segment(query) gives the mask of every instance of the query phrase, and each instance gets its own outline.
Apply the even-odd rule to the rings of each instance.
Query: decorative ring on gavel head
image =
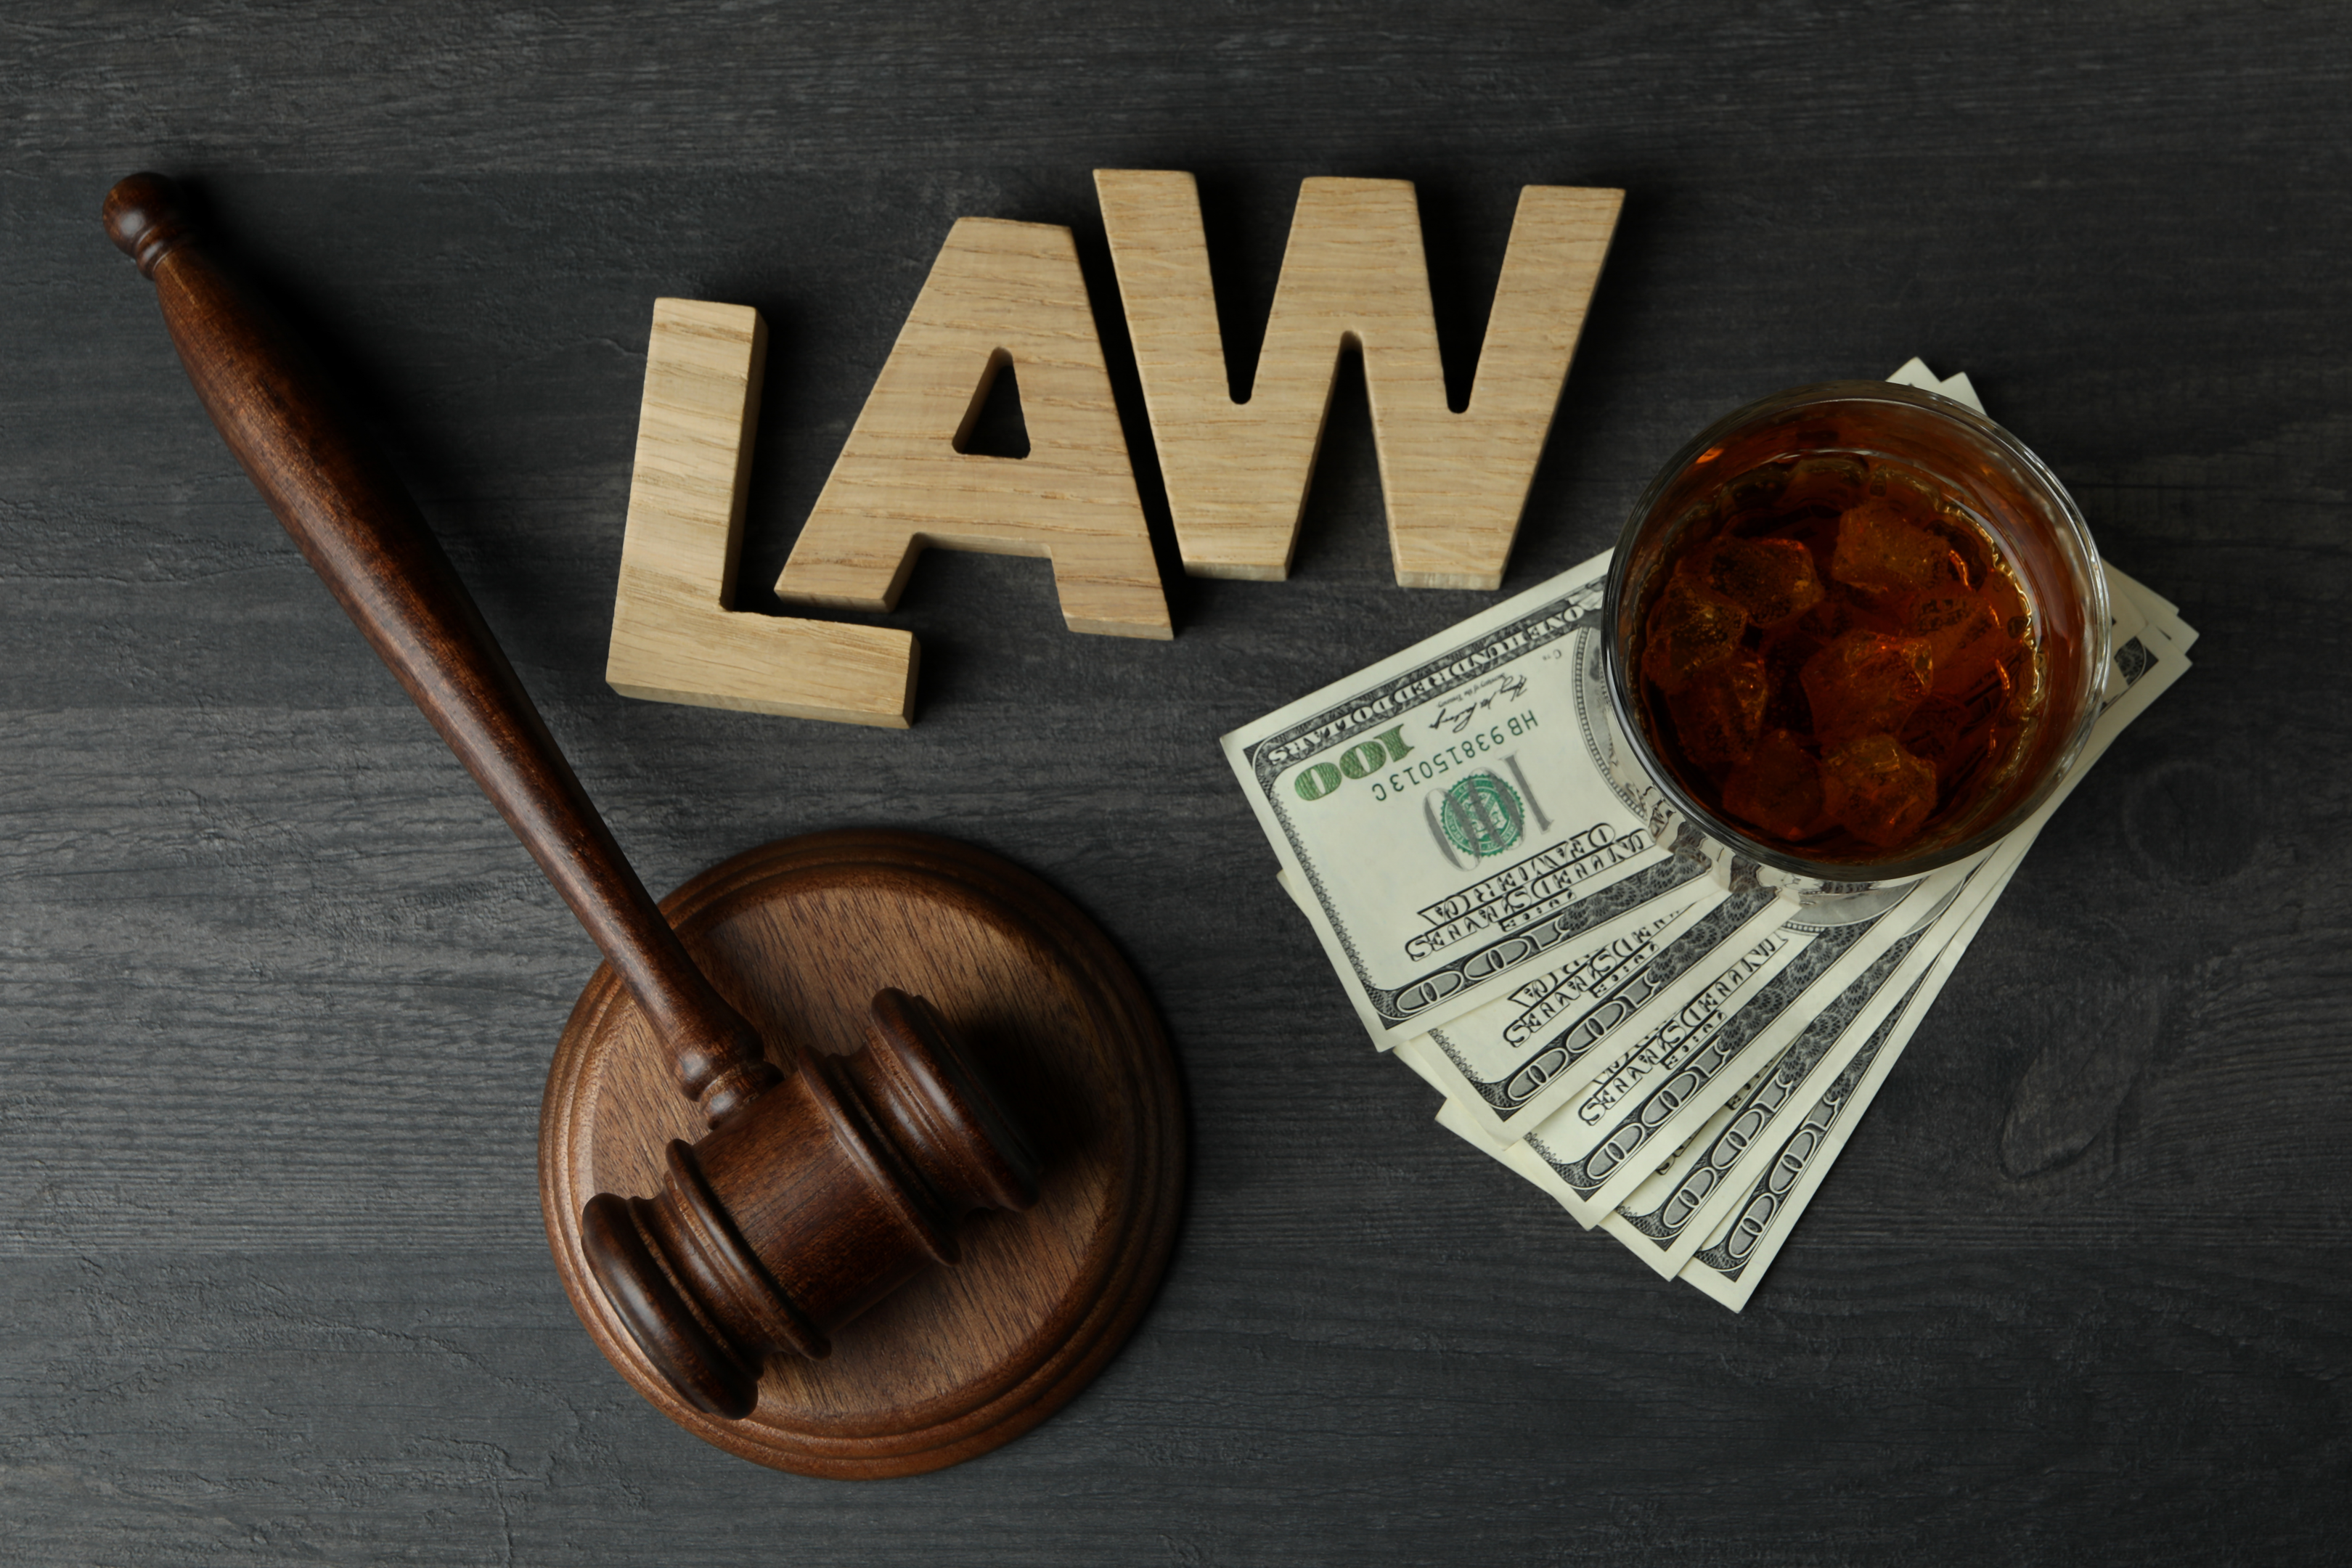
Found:
[[[798,1067],[694,1143],[670,1142],[663,1191],[651,1200],[599,1194],[583,1207],[582,1241],[590,1269],[624,1326],[682,1399],[710,1414],[735,1420],[753,1410],[763,1361],[772,1353],[828,1354],[832,1332],[933,1263],[955,1262],[959,1225],[976,1209],[1025,1209],[1037,1196],[1038,1160],[941,1017],[927,1001],[887,988],[874,997],[866,1044],[849,1057],[805,1053]]]

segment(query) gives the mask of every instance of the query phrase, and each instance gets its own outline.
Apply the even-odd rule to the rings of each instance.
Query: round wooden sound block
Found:
[[[906,1475],[942,1468],[994,1448],[1035,1424],[1085,1386],[1122,1343],[1157,1286],[1172,1243],[1181,1198],[1183,1128],[1178,1081],[1158,1018],[1132,972],[1094,923],[1042,882],[997,858],[949,840],[898,831],[843,831],[767,844],[708,870],[664,900],[663,909],[718,990],[761,1029],[781,1067],[791,1050],[851,1051],[861,1039],[871,998],[887,985],[928,997],[960,1032],[1043,1159],[1039,1199],[1025,1212],[975,1215],[961,1234],[961,1261],[922,1275],[840,1331],[828,1358],[771,1357],[749,1416],[727,1421],[686,1405],[646,1359],[588,1272],[581,1235],[583,1205],[599,1192],[644,1196],[661,1190],[665,1145],[703,1132],[661,1047],[609,968],[599,968],[573,1010],[551,1065],[540,1126],[540,1188],[553,1255],[572,1304],[601,1351],[641,1394],[679,1426],[729,1452],[780,1469],[842,1479]]]

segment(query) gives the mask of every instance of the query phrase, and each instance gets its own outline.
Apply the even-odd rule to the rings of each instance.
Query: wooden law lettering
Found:
[[[1304,181],[1251,396],[1231,399],[1193,177],[1181,173],[1100,170],[1096,181],[1185,567],[1193,575],[1279,580],[1286,575],[1343,347],[1362,350],[1398,584],[1409,587],[1497,588],[1622,199],[1617,190],[1528,186],[1522,192],[1466,410],[1448,409],[1413,186],[1402,181],[1312,179]],[[920,551],[929,546],[1049,556],[1066,626],[1073,631],[1166,639],[1171,625],[1071,231],[1056,226],[968,217],[954,225],[775,586],[785,600],[871,611],[893,608]],[[764,331],[749,309],[669,299],[657,302],[607,679],[624,695],[900,727],[909,719],[917,647],[905,632],[729,612]],[[1016,366],[1032,450],[1018,459],[962,449],[996,375]]]
[[[1192,575],[1279,580],[1286,576],[1343,343],[1361,347],[1397,579],[1402,587],[1497,588],[1622,199],[1618,190],[1528,186],[1522,191],[1467,409],[1456,416],[1447,405],[1414,189],[1406,181],[1324,178],[1303,181],[1254,384],[1246,402],[1232,401],[1193,176],[1184,173],[1097,170],[1096,180],[1183,563]]]

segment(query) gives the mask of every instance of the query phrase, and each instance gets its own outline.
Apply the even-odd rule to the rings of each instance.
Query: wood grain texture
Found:
[[[606,671],[606,681],[623,696],[903,729],[910,720],[918,658],[916,640],[905,631],[732,611],[766,343],[765,324],[751,307],[667,298],[655,300]]]
[[[2352,1183],[2344,955],[2352,930],[2352,717],[2342,679],[2352,439],[2352,113],[2337,7],[1459,5],[1124,11],[1090,7],[531,11],[316,4],[295,10],[59,9],[9,32],[0,208],[0,1560],[31,1563],[2329,1563],[2347,1535]],[[1222,582],[1181,574],[1090,171],[1194,170],[1231,353],[1244,385],[1304,177],[1413,180],[1452,401],[1464,399],[1521,186],[1622,186],[1629,198],[1505,580],[1524,588],[1607,546],[1655,466],[1713,416],[1780,387],[1927,360],[1959,370],[2067,482],[2108,554],[2203,628],[2195,670],[2118,743],[2045,833],[1747,1313],[1662,1285],[1433,1126],[1427,1090],[1369,1054],[1214,746],[1217,734],[1474,612],[1486,596],[1395,589],[1361,378],[1344,367],[1288,583]],[[1190,1200],[1165,1288],[1121,1354],[1054,1419],[971,1465],[874,1487],[777,1475],[688,1439],[614,1374],[579,1327],[545,1247],[533,1154],[549,1053],[595,961],[524,853],[289,548],[192,397],[138,278],[91,224],[106,183],[142,165],[182,169],[360,404],[634,863],[662,891],[752,844],[845,825],[918,825],[1007,856],[1066,892],[1125,949],[1166,1020],[1193,1123]],[[1043,561],[933,551],[887,619],[924,645],[919,722],[904,732],[619,699],[603,681],[653,297],[740,300],[772,329],[737,608],[786,614],[766,595],[953,220],[977,212],[1073,228],[1179,635],[1172,643],[1065,636]]]
[[[784,600],[880,611],[895,606],[919,555],[927,546],[1050,557],[1064,618],[1069,630],[1165,640],[1173,635],[1074,242],[1067,227],[961,216],[947,237],[775,586]],[[1018,458],[964,450],[996,376],[1015,366],[1031,450]]]
[[[1278,581],[1287,576],[1344,348],[1360,353],[1398,585],[1492,590],[1499,585],[1622,204],[1622,191],[1529,185],[1521,191],[1466,408],[1449,410],[1417,204],[1410,181],[1317,178],[1302,183],[1256,369],[1244,397],[1233,395],[1196,184],[1191,174],[1105,169],[1094,174],[1184,568],[1195,575]]]
[[[720,1420],[681,1399],[630,1339],[583,1258],[582,1204],[594,1192],[648,1192],[663,1185],[662,1147],[694,1131],[663,1083],[645,1021],[607,970],[585,989],[555,1054],[541,1113],[541,1190],[551,1245],[573,1307],[604,1352],[658,1410],[705,1441],[755,1462],[813,1476],[863,1479],[926,1473],[994,1449],[1061,1407],[1102,1369],[1138,1321],[1164,1268],[1181,1207],[1184,1123],[1174,1068],[1150,1003],[1123,959],[1084,917],[1034,879],[965,847],[908,834],[821,834],[749,850],[690,881],[663,906],[702,962],[771,1037],[833,1057],[863,1039],[868,1002],[879,985],[907,985],[933,999],[1019,1117],[1046,1171],[1036,1205],[970,1222],[948,1267],[928,1270],[837,1331],[824,1358],[772,1357],[747,1416]]]

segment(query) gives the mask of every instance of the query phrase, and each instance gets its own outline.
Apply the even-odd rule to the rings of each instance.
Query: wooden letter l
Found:
[[[730,612],[765,344],[764,324],[750,307],[667,298],[656,300],[607,670],[613,689],[629,697],[898,728],[909,722],[918,650],[912,635],[901,630]]]

